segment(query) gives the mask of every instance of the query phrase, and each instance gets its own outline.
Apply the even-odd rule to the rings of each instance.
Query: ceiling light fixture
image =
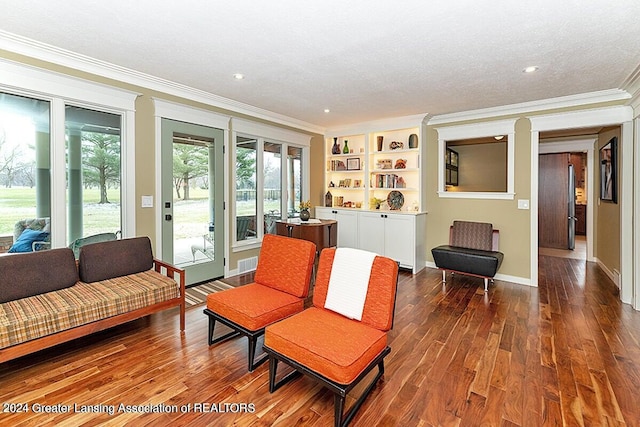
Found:
[[[504,137],[504,135],[496,135],[498,136],[494,136],[494,139],[498,140],[502,140]]]
[[[523,72],[528,73],[532,73],[538,70],[540,68],[537,66],[527,66],[523,71]]]
[[[244,75],[240,73],[237,73],[233,74],[234,79],[239,80],[240,80],[244,79]]]
[[[330,109],[326,108],[324,110],[325,113],[329,113],[330,111]]]

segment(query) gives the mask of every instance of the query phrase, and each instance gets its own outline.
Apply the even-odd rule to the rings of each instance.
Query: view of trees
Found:
[[[238,189],[256,189],[255,175],[256,171],[256,152],[255,148],[252,144],[249,149],[238,145],[236,152],[236,176],[237,182],[236,184]]]
[[[97,186],[100,190],[100,204],[110,203],[107,196],[107,190],[111,185],[119,189],[120,183],[120,136],[102,133],[83,132],[82,140],[83,181],[85,188],[92,188]]]
[[[173,143],[173,180],[177,198],[185,200],[190,200],[189,190],[191,181],[199,178],[208,177],[208,147],[187,144]],[[180,193],[182,188],[183,194]]]

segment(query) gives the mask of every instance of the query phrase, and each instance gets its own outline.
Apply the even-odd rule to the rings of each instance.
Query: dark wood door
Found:
[[[576,235],[586,235],[586,211],[587,205],[576,205]]]
[[[558,153],[556,154],[544,154],[539,156],[539,210],[538,214],[539,246],[543,247],[568,249],[568,175],[569,153]]]

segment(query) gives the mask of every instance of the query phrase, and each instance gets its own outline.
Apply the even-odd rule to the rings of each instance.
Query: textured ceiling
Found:
[[[640,0],[599,1],[583,0],[490,1],[356,0],[205,1],[185,0],[176,3],[163,0],[66,0],[60,3],[47,0],[2,1],[0,5],[0,30],[184,85],[322,127],[329,127],[383,118],[423,113],[442,114],[506,105],[621,87],[640,65]],[[528,65],[538,65],[539,71],[530,75],[521,71]],[[233,80],[233,73],[244,73],[245,80]]]

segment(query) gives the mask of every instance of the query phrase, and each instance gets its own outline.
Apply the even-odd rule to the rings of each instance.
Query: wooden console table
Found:
[[[337,246],[337,220],[319,220],[321,223],[313,222],[299,222],[276,221],[276,234],[310,241],[316,245],[317,252],[320,253],[325,248]]]

